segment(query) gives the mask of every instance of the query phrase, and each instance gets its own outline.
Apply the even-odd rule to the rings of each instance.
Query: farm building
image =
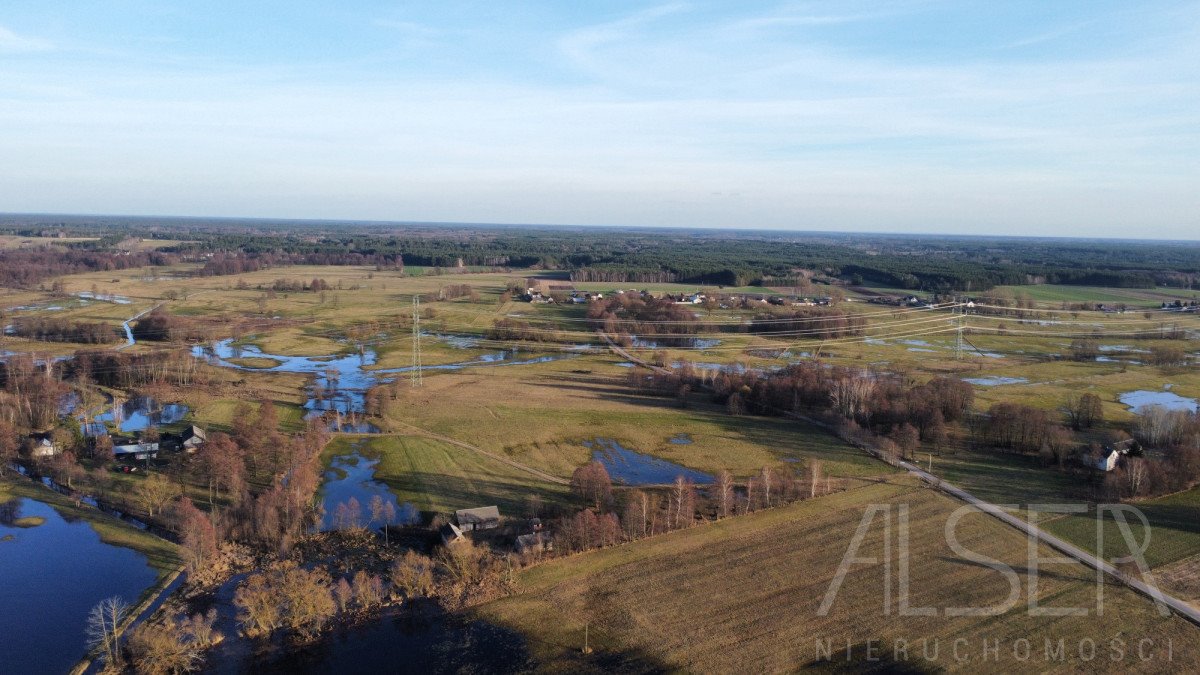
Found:
[[[496,528],[500,526],[500,516],[497,505],[459,510],[455,512],[455,518],[458,526],[463,532]]]
[[[450,545],[465,540],[463,532],[454,523],[447,523],[441,527],[439,531],[444,545]]]
[[[542,552],[552,550],[552,542],[548,536],[541,532],[528,533],[530,534],[521,535],[516,538],[516,549],[518,553],[537,552]]]
[[[185,451],[192,452],[206,442],[206,435],[204,430],[194,425],[190,425],[181,435],[181,446]]]
[[[143,460],[157,457],[159,446],[159,442],[143,442],[127,439],[114,444],[112,452],[115,458],[122,459],[134,459]]]

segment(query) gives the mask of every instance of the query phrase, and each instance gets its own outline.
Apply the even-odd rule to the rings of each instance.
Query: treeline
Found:
[[[252,319],[242,314],[231,316],[216,315],[199,317],[170,314],[164,307],[159,307],[135,321],[129,326],[133,336],[139,341],[186,343],[204,342],[236,335],[256,325]],[[347,335],[353,333],[353,327],[346,330]]]
[[[669,486],[656,489],[623,490],[618,494],[613,491],[611,480],[603,464],[593,461],[575,470],[571,483],[572,490],[587,507],[554,520],[553,541],[555,553],[568,553],[609,546],[758,510],[780,506],[844,489],[844,481],[825,476],[820,460],[810,460],[805,466],[787,465],[764,468],[755,475],[738,482],[729,471],[719,471],[712,483],[700,489],[690,480],[679,477]]]
[[[187,386],[196,382],[200,364],[188,348],[139,352],[100,350],[78,350],[74,358],[63,363],[67,376],[80,382],[121,389],[129,389],[149,385],[159,385],[166,384]]]
[[[486,339],[502,341],[541,342],[553,342],[557,340],[558,332],[546,326],[536,326],[527,321],[516,319],[504,318],[495,320],[492,327],[485,334]]]
[[[634,335],[670,346],[688,346],[694,343],[696,333],[704,328],[704,323],[697,317],[693,306],[677,304],[673,301],[635,293],[613,294],[589,303],[587,309],[587,317],[591,326],[616,336],[627,336]]]
[[[54,342],[66,342],[88,344],[107,344],[117,341],[121,335],[115,327],[107,323],[78,321],[58,318],[40,317],[23,317],[12,320],[11,331],[13,335],[29,339]]]
[[[183,260],[204,262],[200,275],[233,274],[282,265],[372,265],[382,269],[403,269],[405,264],[450,269],[463,266],[496,268],[509,267],[568,271],[574,280],[620,283],[678,282],[722,286],[757,284],[807,273],[850,281],[938,292],[983,292],[995,286],[1049,283],[1136,287],[1158,284],[1192,288],[1200,279],[1200,246],[1177,243],[1084,241],[962,237],[658,230],[648,229],[548,228],[340,223],[179,220],[175,222],[83,217],[69,224],[21,222],[9,231],[39,231],[49,226],[79,236],[101,235],[101,239],[54,248],[88,260],[82,269],[98,269],[97,265],[130,266],[140,260]],[[190,240],[154,253],[118,254],[110,250],[126,236],[170,237]],[[18,273],[1,264],[7,276],[27,285],[49,276],[26,265]],[[58,257],[55,252],[9,252],[9,255]],[[70,272],[68,263],[58,268],[61,273]]]
[[[305,282],[280,278],[275,280],[272,285],[271,289],[278,292],[317,292],[330,290],[333,288],[326,280],[319,278],[315,278],[310,282]]]
[[[755,316],[751,321],[748,330],[752,333],[763,333],[786,332],[799,333],[814,339],[831,339],[864,335],[868,323],[864,317],[828,307],[802,307],[783,312],[766,313]]]
[[[170,265],[179,262],[179,256],[157,251],[143,252],[97,251],[58,247],[34,249],[0,249],[0,287],[31,288],[52,277],[99,271],[121,270],[151,265]]]

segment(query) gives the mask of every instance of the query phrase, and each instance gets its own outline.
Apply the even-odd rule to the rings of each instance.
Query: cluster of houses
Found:
[[[547,304],[561,302],[568,304],[585,304],[589,301],[602,298],[603,294],[586,292],[576,290],[572,284],[564,281],[530,278],[526,282],[525,293],[521,296],[522,300],[535,304]]]
[[[918,307],[929,306],[933,303],[930,300],[922,298],[916,295],[908,295],[903,297],[895,296],[876,296],[868,299],[867,302],[871,304],[905,307]]]
[[[205,430],[195,425],[190,425],[178,433],[164,434],[157,440],[150,440],[145,438],[112,436],[112,454],[117,461],[156,459],[160,450],[175,450],[192,454],[207,441]],[[54,439],[52,433],[35,433],[29,437],[30,457],[36,459],[46,459],[60,454],[64,450]],[[109,435],[103,425],[98,423],[90,423],[83,427],[85,435],[92,438]]]
[[[502,524],[501,516],[497,506],[486,506],[455,511],[453,522],[446,523],[440,530],[443,544],[450,546],[467,540],[467,533],[498,529]],[[515,539],[515,548],[518,553],[539,552],[552,550],[552,542],[548,532],[544,531],[541,519],[531,518],[525,524],[524,529],[529,531],[517,535]]]
[[[1189,302],[1181,300],[1177,300],[1173,302],[1161,302],[1160,310],[1168,311],[1192,313],[1200,312],[1200,301],[1193,300]]]

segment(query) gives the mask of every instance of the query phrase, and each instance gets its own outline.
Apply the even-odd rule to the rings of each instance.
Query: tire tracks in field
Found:
[[[406,428],[417,435],[437,440],[468,450],[495,460],[545,481],[560,485],[571,485],[569,480],[547,473],[516,461],[503,455],[485,450],[477,446],[403,422],[396,421],[395,423]]]

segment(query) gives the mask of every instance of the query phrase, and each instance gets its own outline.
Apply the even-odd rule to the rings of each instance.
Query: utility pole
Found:
[[[410,371],[410,384],[414,387],[418,387],[422,385],[422,367],[420,343],[420,318],[419,295],[414,295],[412,299],[413,314],[412,323],[412,367]]]
[[[961,303],[956,296],[954,309],[956,317],[955,321],[957,325],[956,336],[956,344],[955,351],[957,360],[961,360],[963,355],[963,327],[965,315]]]

